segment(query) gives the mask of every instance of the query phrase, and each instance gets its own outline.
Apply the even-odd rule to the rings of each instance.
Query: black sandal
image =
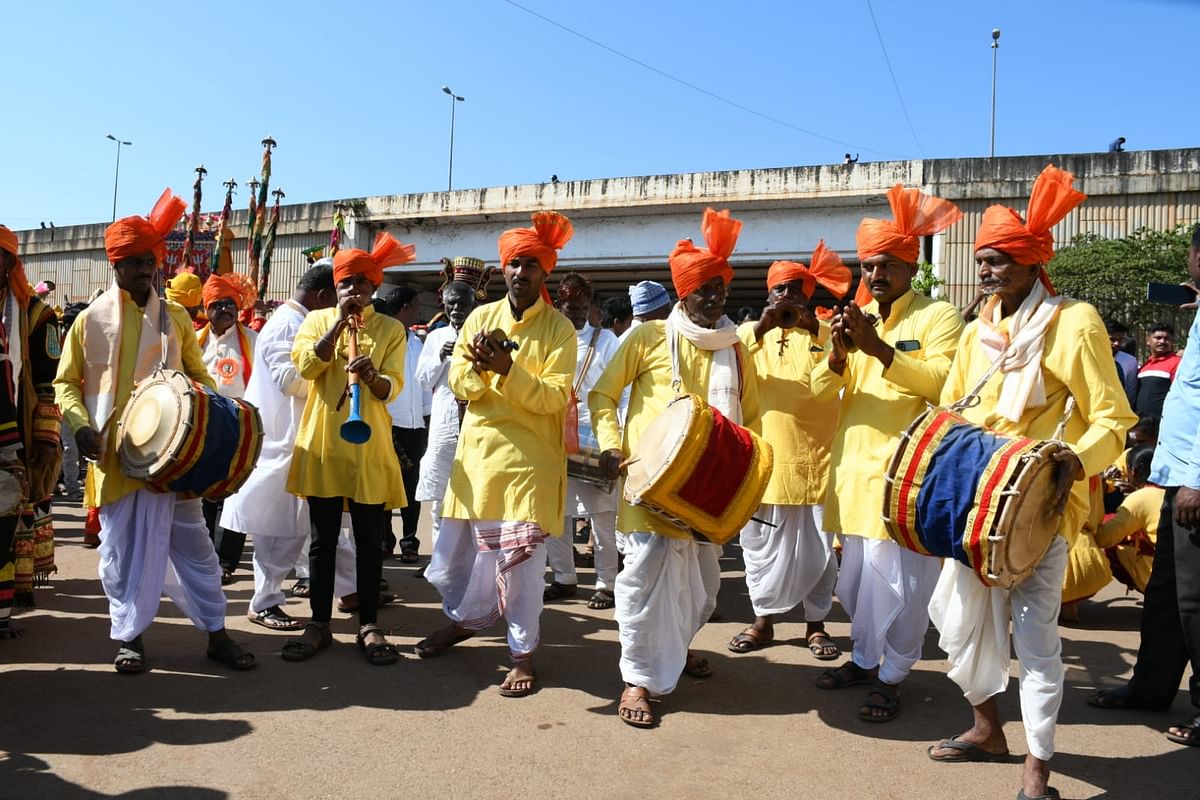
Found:
[[[594,610],[603,610],[615,608],[615,596],[612,591],[605,589],[597,589],[587,603],[587,608]]]
[[[825,671],[818,677],[816,684],[819,688],[830,690],[841,689],[873,682],[876,678],[872,673],[859,667],[853,660],[849,660],[842,665],[832,670]]]
[[[357,636],[357,644],[363,651],[367,659],[371,664],[380,666],[394,664],[399,658],[399,651],[391,644],[387,642],[366,643],[366,638],[373,634],[377,634],[381,637],[385,636],[383,630],[376,625],[370,624],[362,627]]]
[[[543,598],[544,602],[551,602],[574,597],[577,591],[577,586],[573,584],[564,584],[554,581],[544,589]]]
[[[122,642],[114,660],[114,667],[117,672],[124,674],[138,674],[146,670],[145,650],[140,635],[130,642]]]
[[[1185,722],[1172,726],[1184,729],[1187,733],[1181,735],[1172,733],[1168,730],[1165,734],[1166,738],[1175,743],[1193,747],[1200,746],[1200,713]]]
[[[310,596],[310,587],[308,578],[298,578],[290,590],[293,597],[306,598]]]
[[[304,628],[305,634],[311,629],[315,630],[321,635],[316,646],[303,637],[295,637],[288,640],[284,645],[281,651],[281,658],[286,661],[295,662],[305,661],[314,657],[317,651],[331,647],[333,640],[328,623],[314,622],[308,622]]]
[[[279,606],[275,606],[256,613],[252,611],[248,612],[247,616],[250,622],[271,630],[284,631],[298,630],[303,627],[302,623],[289,615]]]
[[[230,638],[226,638],[219,641],[215,647],[208,648],[206,655],[209,660],[215,661],[235,670],[247,670],[256,666],[256,660],[253,654],[244,650],[234,641]]]
[[[879,681],[868,693],[858,712],[858,717],[864,721],[875,723],[887,722],[895,719],[899,712],[900,698],[897,687]],[[882,698],[882,702],[872,701],[872,697]],[[883,711],[882,715],[871,714],[872,711]]]

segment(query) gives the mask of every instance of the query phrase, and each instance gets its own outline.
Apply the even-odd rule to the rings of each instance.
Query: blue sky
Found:
[[[165,185],[188,197],[197,164],[209,168],[204,209],[218,211],[226,177],[242,182],[257,172],[263,136],[278,139],[273,180],[292,202],[445,189],[451,100],[440,89],[446,83],[467,99],[457,107],[453,184],[460,188],[569,179],[840,162],[847,149],[866,160],[987,155],[989,130],[992,27],[1000,27],[997,155],[1097,151],[1122,134],[1129,150],[1196,146],[1200,107],[1193,98],[1195,32],[1200,30],[1200,3],[1162,0],[1056,0],[995,2],[870,0],[901,94],[892,83],[866,0],[769,2],[504,0],[252,3],[42,2],[7,5],[4,24],[6,121],[0,128],[0,221],[17,228],[105,221],[111,217],[115,146],[106,133],[134,142],[122,151],[118,214],[145,213]],[[636,64],[528,13],[520,5],[648,65]],[[248,190],[240,188],[235,203],[244,207]]]

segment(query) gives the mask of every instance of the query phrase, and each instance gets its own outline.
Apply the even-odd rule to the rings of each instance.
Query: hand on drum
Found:
[[[1060,515],[1064,513],[1074,483],[1085,477],[1083,465],[1076,454],[1068,448],[1064,448],[1055,452],[1051,458],[1058,465],[1055,477],[1056,483],[1054,502],[1055,512]]]
[[[97,461],[100,457],[100,448],[101,444],[99,435],[92,427],[84,427],[75,432],[75,436],[76,444],[81,455],[86,459],[93,461]]]
[[[624,460],[624,455],[622,451],[614,448],[614,449],[605,450],[601,455],[599,461],[599,467],[601,472],[606,479],[615,480],[620,477],[622,470],[622,464]]]
[[[1200,490],[1193,489],[1188,487],[1179,487],[1174,500],[1174,521],[1178,526],[1188,530],[1195,531],[1200,528]]]
[[[511,354],[491,335],[480,333],[468,344],[469,358],[472,362],[477,372],[491,371],[501,375],[507,375],[513,363]]]

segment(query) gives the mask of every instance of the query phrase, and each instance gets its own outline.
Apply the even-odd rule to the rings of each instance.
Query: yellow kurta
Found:
[[[143,312],[126,292],[121,290],[122,325],[118,375],[115,383],[114,402],[101,460],[89,470],[87,503],[97,506],[108,505],[133,492],[146,487],[144,482],[125,476],[121,470],[118,455],[117,426],[134,388],[133,374],[137,359]],[[72,432],[84,427],[98,428],[90,419],[83,397],[85,358],[83,340],[87,308],[70,328],[64,343],[55,384],[57,401]],[[185,308],[171,301],[165,301],[173,329],[172,333],[179,344],[182,369],[190,378],[215,390],[213,381],[204,365],[191,320]]]
[[[822,322],[816,338],[800,328],[787,331],[787,344],[780,356],[780,344],[784,331],[778,328],[770,330],[760,342],[754,339],[754,321],[739,326],[739,334],[753,360],[758,382],[762,435],[772,445],[774,466],[762,503],[779,505],[816,505],[824,503],[830,462],[830,448],[837,428],[839,401],[835,395],[821,399],[813,398],[810,381],[813,370],[826,357],[822,345],[828,340],[829,326]]]
[[[407,340],[407,332],[401,323],[368,307],[363,312],[364,328],[358,332],[358,352],[371,358],[376,370],[392,383],[387,398],[378,400],[364,384],[361,389],[360,414],[371,429],[371,438],[363,444],[353,444],[342,439],[339,429],[350,413],[349,397],[339,412],[336,407],[347,385],[348,329],[340,333],[332,360],[322,361],[314,351],[314,345],[336,323],[338,308],[311,311],[305,318],[293,342],[292,359],[300,376],[310,382],[286,485],[289,492],[300,497],[345,497],[363,504],[382,504],[389,509],[407,505],[398,459],[391,439],[391,417],[386,405],[403,389]]]
[[[594,428],[602,450],[620,449],[627,458],[642,434],[676,396],[672,384],[671,360],[665,333],[666,321],[646,321],[628,334],[588,396]],[[678,354],[682,392],[697,395],[707,402],[712,352],[699,349],[684,337],[678,335]],[[641,531],[676,538],[691,538],[688,533],[639,507],[631,505],[621,498],[616,529],[626,533]],[[743,370],[742,413],[744,426],[757,432],[761,431],[759,394],[754,362],[743,344],[738,343]],[[623,437],[619,427],[617,410],[624,388],[632,385]]]
[[[1103,548],[1115,548],[1117,559],[1132,579],[1137,589],[1144,593],[1151,574],[1153,559],[1153,552],[1144,552],[1137,541],[1124,541],[1130,537],[1143,534],[1150,545],[1156,545],[1160,516],[1166,490],[1156,486],[1144,486],[1128,495],[1112,517],[1101,525],[1095,536],[1097,545]]]
[[[881,517],[886,472],[904,430],[930,403],[937,404],[964,323],[953,305],[909,292],[894,301],[888,319],[875,325],[881,339],[894,347],[900,341],[913,350],[895,350],[892,364],[885,371],[882,362],[859,351],[850,353],[842,376],[835,374],[824,360],[812,372],[811,384],[814,397],[829,400],[841,389],[840,418],[832,446],[830,483],[825,498],[823,527],[826,531],[877,539],[889,539]],[[878,315],[878,303],[873,300],[862,310]]]
[[[1051,440],[1064,414],[1068,395],[1074,396],[1077,405],[1062,437],[1081,461],[1087,476],[1098,475],[1116,459],[1123,449],[1126,430],[1137,421],[1119,379],[1112,367],[1112,355],[1104,324],[1092,305],[1068,299],[1047,332],[1041,361],[1047,401],[1043,406],[1027,408],[1017,423],[995,414],[1003,379],[1001,373],[994,374],[980,392],[980,403],[960,413],[968,420],[1007,435]],[[978,322],[973,322],[965,330],[941,397],[945,405],[966,396],[991,365],[978,342]],[[1076,481],[1059,530],[1071,543],[1080,534],[1089,510],[1088,480]]]
[[[456,396],[469,402],[463,420],[442,513],[445,518],[536,523],[547,535],[561,535],[566,491],[566,455],[563,437],[564,421],[576,365],[576,332],[568,319],[539,298],[517,321],[507,297],[473,310],[458,337],[448,373],[449,386]],[[468,345],[478,333],[502,329],[520,348],[511,354],[514,362],[507,376],[477,373],[468,360]]]

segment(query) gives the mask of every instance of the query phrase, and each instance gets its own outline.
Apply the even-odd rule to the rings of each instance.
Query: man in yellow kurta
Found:
[[[747,585],[756,620],[729,642],[728,649],[736,653],[749,652],[774,640],[773,618],[803,603],[807,626],[806,637],[811,653],[820,660],[836,659],[841,652],[825,630],[824,621],[831,608],[838,571],[831,534],[824,532],[822,504],[825,496],[831,443],[837,426],[839,400],[834,395],[817,401],[811,393],[810,377],[814,367],[824,359],[823,344],[828,340],[829,326],[819,322],[807,305],[818,282],[840,299],[851,286],[851,272],[822,240],[812,254],[811,267],[790,261],[776,261],[767,272],[768,304],[758,322],[743,323],[738,332],[753,358],[758,379],[764,438],[773,445],[774,468],[759,510],[740,533]],[[781,327],[786,315],[791,315],[795,327]]]
[[[375,313],[370,299],[383,278],[382,268],[411,261],[416,249],[381,231],[370,253],[357,249],[342,250],[334,255],[333,274],[338,306],[308,313],[293,342],[292,358],[300,377],[310,382],[286,485],[290,493],[307,499],[311,533],[309,567],[311,620],[300,637],[287,641],[281,654],[285,661],[304,661],[333,643],[330,630],[337,548],[343,510],[349,510],[354,538],[359,622],[358,644],[371,664],[393,664],[399,657],[377,624],[384,530],[390,523],[390,510],[406,504],[399,463],[391,441],[391,418],[386,406],[403,388],[407,332],[395,319]],[[364,443],[349,442],[341,432],[356,404],[371,433]],[[348,374],[356,376],[358,399],[342,403],[348,388]],[[351,355],[352,328],[357,353]]]
[[[928,621],[927,604],[938,574],[938,561],[901,548],[889,538],[881,518],[886,470],[904,430],[929,404],[938,400],[963,323],[955,307],[912,292],[921,238],[943,230],[962,216],[952,203],[897,185],[886,194],[896,221],[867,218],[860,225],[856,237],[863,278],[854,304],[846,306],[832,318],[831,356],[812,372],[813,395],[826,400],[842,389],[840,422],[833,443],[831,476],[824,507],[824,529],[841,535],[843,554],[836,594],[852,620],[853,657],[839,668],[821,674],[816,684],[829,690],[873,682],[858,713],[865,722],[883,722],[893,719],[899,711],[899,686],[920,656]]]
[[[965,398],[999,361],[999,367],[978,390],[979,401],[960,412],[970,421],[1009,436],[1052,440],[1071,396],[1077,404],[1061,437],[1068,447],[1057,453],[1057,508],[1064,511],[1058,533],[1078,532],[1088,511],[1088,476],[1100,474],[1120,454],[1126,430],[1136,420],[1113,364],[1105,326],[1092,305],[1056,296],[1042,266],[1054,256],[1051,228],[1086,197],[1071,187],[1073,176],[1049,165],[1035,182],[1025,222],[1014,210],[999,205],[987,208],[975,244],[980,283],[988,297],[977,318],[964,332],[942,394],[943,405]],[[1028,747],[1022,783],[1022,798],[1054,798],[1059,794],[1047,785],[1057,714],[1062,698],[1064,672],[1057,624],[1067,552],[1066,539],[1058,535],[1033,573],[1011,589],[987,587],[969,566],[947,558],[929,608],[951,666],[949,672],[974,710],[974,724],[968,731],[929,747],[929,757],[938,761],[1008,760],[1008,750],[995,698],[1010,682],[1009,615],[1012,627],[1012,643],[1018,658],[1021,708]]]
[[[533,227],[507,230],[499,239],[499,254],[508,291],[503,299],[477,308],[464,323],[451,358],[447,383],[457,397],[467,402],[442,513],[442,523],[425,576],[443,597],[443,608],[451,623],[416,645],[419,656],[427,658],[443,654],[448,648],[505,617],[512,666],[498,688],[503,697],[521,697],[534,691],[533,653],[538,645],[546,563],[545,537],[562,535],[566,469],[563,429],[576,363],[576,336],[573,324],[551,306],[543,283],[557,262],[557,253],[574,232],[568,219],[554,211],[533,214]]]
[[[165,238],[187,206],[167,189],[148,218],[130,216],[114,222],[105,231],[106,254],[114,269],[114,284],[78,316],[65,341],[55,385],[57,399],[82,455],[95,461],[89,471],[87,504],[99,507],[101,534],[99,575],[110,605],[111,638],[120,643],[114,665],[119,672],[138,673],[147,667],[141,635],[152,623],[164,591],[199,629],[209,632],[208,657],[238,670],[254,666],[254,655],[244,652],[225,632],[226,599],[221,589],[221,570],[203,519],[199,499],[181,499],[174,493],[153,493],[142,482],[124,475],[119,464],[117,425],[137,381],[148,378],[161,362],[212,389],[213,381],[205,370],[187,311],[173,302],[161,300],[153,289],[155,273],[165,253]],[[175,577],[166,581],[168,566]]]
[[[727,289],[734,273],[728,262],[742,224],[725,213],[707,209],[701,226],[708,248],[696,248],[689,239],[680,241],[669,259],[678,301],[665,321],[647,321],[630,331],[592,390],[588,402],[602,454],[601,467],[612,479],[651,423],[662,413],[678,392],[697,395],[735,422],[758,431],[760,410],[754,363],[724,310]],[[697,539],[646,509],[621,500],[617,524],[625,560],[615,584],[615,617],[619,626],[621,646],[620,668],[626,687],[617,706],[621,720],[635,727],[651,727],[656,723],[648,696],[672,693],[682,672],[702,679],[712,674],[707,660],[689,652],[690,641],[714,611],[720,582],[719,547]],[[618,406],[626,386],[632,386],[623,441],[618,422]]]
[[[1138,446],[1124,454],[1127,467],[1125,482],[1132,488],[1113,515],[1101,523],[1093,535],[1096,544],[1105,550],[1112,564],[1112,574],[1129,588],[1145,593],[1152,569],[1161,511],[1166,491],[1163,487],[1147,483],[1154,453],[1154,447]]]

